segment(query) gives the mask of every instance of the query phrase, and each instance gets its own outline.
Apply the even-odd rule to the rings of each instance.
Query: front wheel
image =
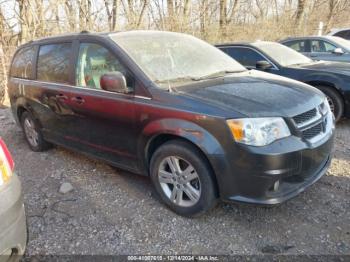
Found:
[[[178,214],[185,216],[197,216],[211,209],[215,204],[217,199],[214,178],[209,165],[207,161],[199,150],[193,146],[185,142],[179,140],[175,140],[166,143],[156,150],[152,157],[150,165],[150,170],[151,178],[157,192],[168,207]]]

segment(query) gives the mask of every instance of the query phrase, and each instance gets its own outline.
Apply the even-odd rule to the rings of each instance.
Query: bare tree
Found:
[[[238,7],[238,0],[236,0],[230,1],[230,5],[228,9],[228,5],[227,0],[220,0],[219,5],[220,14],[219,17],[219,27],[221,35],[224,39],[226,36],[226,32],[228,24],[230,24],[236,11]]]
[[[297,25],[300,26],[305,10],[306,4],[306,0],[298,0],[297,4],[297,8],[296,12],[295,19]]]
[[[116,31],[117,29],[117,21],[118,15],[119,1],[117,0],[112,0],[111,7],[109,1],[105,0],[104,1],[104,3],[106,11],[108,18],[108,23],[110,31]]]

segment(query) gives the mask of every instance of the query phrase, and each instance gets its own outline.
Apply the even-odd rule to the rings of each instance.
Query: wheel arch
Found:
[[[342,93],[340,89],[333,83],[327,81],[323,81],[315,80],[314,81],[310,81],[306,82],[308,84],[312,86],[318,88],[316,87],[321,86],[327,88],[328,88],[334,91],[338,94],[340,99],[341,99],[344,109],[343,115],[345,113],[347,109],[347,105],[346,104]]]
[[[216,138],[206,130],[195,123],[184,120],[174,119],[162,119],[151,123],[146,126],[143,131],[142,137],[139,141],[138,146],[139,157],[142,161],[141,165],[145,175],[149,175],[149,165],[152,155],[156,150],[160,146],[169,141],[176,139],[184,141],[195,147],[202,155],[210,167],[213,174],[217,189],[220,189],[221,181],[219,174],[217,170],[229,167],[225,160],[225,153],[223,148]]]
[[[189,139],[185,137],[177,135],[166,133],[161,133],[152,138],[145,149],[145,160],[147,164],[147,169],[149,169],[149,165],[152,157],[156,150],[164,144],[170,141],[181,141],[186,143],[197,149],[203,158],[207,163],[213,176],[214,183],[217,196],[219,196],[219,186],[217,176],[212,164],[206,153],[207,152],[204,152],[202,148]]]
[[[21,121],[22,114],[25,112],[29,112],[28,111],[24,106],[21,105],[17,107],[17,112],[16,112],[18,120]]]

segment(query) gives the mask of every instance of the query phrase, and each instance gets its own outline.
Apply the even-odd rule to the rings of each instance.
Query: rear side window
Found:
[[[22,78],[26,79],[30,79],[32,78],[33,68],[33,61],[35,53],[35,48],[33,47],[27,47],[18,51],[15,56],[11,67],[11,76],[14,77]]]
[[[303,41],[293,41],[284,43],[284,45],[285,45],[293,49],[298,52],[307,52],[306,47],[306,41],[302,40]]]
[[[334,36],[342,37],[342,38],[350,40],[350,30],[343,30],[345,31],[341,31],[333,35],[336,35]]]
[[[37,69],[37,79],[42,81],[62,83],[69,83],[69,68],[71,53],[71,43],[63,43],[61,44],[54,44],[44,45],[40,46],[39,53]]]

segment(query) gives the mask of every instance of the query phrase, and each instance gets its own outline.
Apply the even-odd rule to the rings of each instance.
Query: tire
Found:
[[[35,152],[40,152],[45,151],[52,147],[52,145],[44,140],[38,122],[30,113],[26,111],[21,116],[21,124],[24,134],[26,140],[31,150]]]
[[[332,87],[322,86],[317,86],[317,88],[323,92],[326,96],[329,102],[336,121],[337,122],[342,118],[344,111],[344,104],[342,98],[338,93],[336,90],[332,89]]]
[[[208,162],[197,148],[190,144],[180,140],[172,140],[164,144],[157,149],[153,155],[150,162],[150,174],[152,182],[156,190],[160,197],[167,206],[176,213],[182,216],[190,217],[199,216],[214,207],[217,202],[217,195],[214,177]],[[173,168],[178,170],[172,173],[170,166],[171,162]],[[193,172],[182,173],[184,170]],[[173,194],[176,187],[177,189],[176,194]]]

